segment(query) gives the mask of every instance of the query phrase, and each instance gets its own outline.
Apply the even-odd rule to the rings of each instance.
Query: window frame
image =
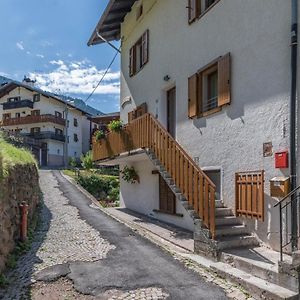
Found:
[[[149,61],[149,30],[148,28],[129,50],[129,76],[132,77],[139,73],[145,66]],[[137,50],[138,46],[140,49],[139,53]],[[137,67],[138,62],[139,63],[139,67]],[[139,54],[139,60],[138,57],[138,52]]]
[[[33,94],[33,102],[39,102],[40,100],[40,94]]]
[[[74,117],[73,122],[74,127],[78,127],[78,120],[79,119],[75,118]]]
[[[188,7],[187,5],[188,13],[188,21],[189,25],[190,25],[195,22],[195,21],[200,19],[213,8],[216,4],[220,2],[222,0],[216,0],[214,3],[207,7],[207,0],[203,0],[205,1],[204,9],[202,10],[203,5],[202,4],[203,1],[202,0],[188,0]],[[196,9],[196,13],[194,17],[192,19],[191,16],[191,10],[192,6],[189,4],[193,1],[194,1]],[[199,1],[200,1],[200,5],[199,6]]]
[[[212,61],[200,69],[194,74],[188,78],[188,117],[191,119],[204,117],[221,111],[223,106],[230,105],[232,100],[231,89],[231,53],[225,54]],[[204,89],[209,87],[204,85],[204,77],[211,73],[217,70],[218,78],[217,86],[218,92],[217,103],[217,107],[211,109],[206,111],[203,110],[203,106],[205,94]]]
[[[78,142],[79,141],[78,136],[75,132],[73,138],[74,142]]]

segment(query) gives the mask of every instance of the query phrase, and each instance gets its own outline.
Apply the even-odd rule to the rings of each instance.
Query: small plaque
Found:
[[[263,146],[263,156],[265,157],[269,157],[273,155],[273,147],[272,142],[266,142],[268,143],[264,143]]]

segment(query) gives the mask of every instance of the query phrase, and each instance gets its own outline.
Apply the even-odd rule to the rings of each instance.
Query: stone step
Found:
[[[233,216],[233,213],[231,209],[226,207],[220,207],[222,208],[217,208],[215,209],[216,213],[216,217],[223,216]]]
[[[229,250],[222,252],[221,257],[222,262],[230,264],[232,267],[237,268],[250,274],[260,278],[269,282],[289,289],[295,292],[299,291],[298,290],[298,279],[291,275],[284,273],[279,273],[278,265],[279,253],[272,250],[261,247],[250,249],[235,249]]]
[[[221,262],[211,265],[211,269],[223,278],[229,281],[242,286],[248,290],[251,295],[260,299],[277,300],[294,300],[298,299],[298,293],[265,280],[252,275],[247,272],[240,270],[229,265]]]
[[[223,201],[221,200],[215,200],[215,207],[218,208],[224,208],[225,207]]]
[[[234,216],[219,216],[221,217],[216,217],[216,226],[229,225],[238,225],[242,223]]]
[[[216,229],[216,236],[219,237],[224,236],[241,235],[248,233],[246,226],[242,225],[225,225],[221,226],[217,226]]]
[[[252,247],[257,246],[260,244],[259,243],[255,237],[249,234],[240,234],[242,235],[224,236],[217,238],[217,246],[219,250],[223,250],[227,249],[245,247]]]

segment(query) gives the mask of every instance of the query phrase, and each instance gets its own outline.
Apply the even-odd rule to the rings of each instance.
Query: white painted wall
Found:
[[[189,230],[194,232],[194,225],[193,220],[177,199],[176,202],[176,213],[183,214],[183,217],[153,212],[154,209],[159,209],[159,175],[152,174],[152,170],[156,170],[152,163],[144,153],[136,156],[136,161],[134,162],[121,163],[120,166],[121,170],[125,165],[134,167],[140,178],[140,183],[133,184],[125,182],[121,177],[120,180],[121,187],[120,198],[120,205],[154,218]]]
[[[68,118],[69,122],[68,133],[69,138],[68,149],[68,157],[75,157],[79,159],[81,154],[87,152],[89,148],[89,121],[87,120],[87,116],[80,111],[74,108],[68,106]],[[61,113],[65,117],[65,104],[53,98],[49,98],[42,95],[41,94],[39,102],[34,102],[34,110],[40,110],[40,115],[47,114],[54,115],[56,111]],[[42,132],[45,131],[50,131],[55,132],[55,128],[61,129],[65,132],[65,126],[51,123],[34,123],[34,124],[14,126],[8,126],[4,129],[10,130],[21,129],[23,133],[30,133],[30,129],[34,127],[40,127]],[[26,99],[33,100],[33,95],[36,93],[21,87],[17,87],[9,93],[1,98],[0,99],[0,104],[7,102],[7,98],[20,96],[22,100]],[[48,154],[53,155],[63,155],[63,143],[58,141],[47,140],[48,146]],[[4,111],[2,105],[0,105],[0,120],[2,120],[3,113],[11,113],[11,117],[14,118],[16,113],[21,113],[21,118],[31,114],[32,109],[24,108],[13,109]],[[74,126],[74,118],[77,118],[78,124],[77,128]],[[74,142],[74,134],[76,133],[78,137],[78,142]],[[86,132],[88,127],[88,133]]]
[[[121,119],[127,122],[127,113],[142,102],[147,102],[149,111],[155,115],[158,111],[158,119],[166,125],[166,90],[176,85],[177,117],[176,139],[192,157],[199,157],[200,167],[220,166],[223,170],[223,198],[226,204],[234,209],[235,205],[234,186],[234,173],[240,171],[264,169],[266,173],[265,189],[266,205],[266,219],[264,223],[245,220],[255,231],[263,241],[276,248],[278,244],[278,234],[279,228],[277,210],[272,207],[278,201],[269,196],[269,181],[272,177],[289,174],[289,170],[279,170],[274,168],[274,157],[263,158],[263,142],[272,142],[274,152],[289,149],[289,103],[290,81],[290,1],[274,0],[265,1],[257,0],[222,0],[200,19],[189,26],[187,18],[186,1],[179,0],[143,1],[145,15],[136,22],[136,8],[141,1],[136,3],[122,25],[121,100],[131,95],[133,101],[121,110]],[[230,51],[232,58],[232,103],[220,112],[200,119],[191,120],[187,118],[188,101],[188,77],[207,64],[218,57],[224,55]],[[147,28],[150,36],[149,49],[149,63],[136,75],[130,78],[128,73],[129,59],[129,50]],[[136,187],[125,188],[129,191],[123,195],[136,194]],[[165,75],[169,75],[171,79],[167,84],[163,79]]]

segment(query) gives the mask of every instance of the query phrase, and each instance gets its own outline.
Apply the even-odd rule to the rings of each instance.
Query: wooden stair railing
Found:
[[[108,133],[105,138],[100,141],[93,140],[93,157],[94,161],[99,161],[112,158],[126,152],[143,148],[147,148],[152,151],[172,178],[177,186],[193,208],[204,224],[209,230],[213,239],[215,238],[215,185],[210,179],[199,167],[158,121],[151,115],[151,114],[147,113],[142,116],[125,125],[120,133],[112,132]]]

